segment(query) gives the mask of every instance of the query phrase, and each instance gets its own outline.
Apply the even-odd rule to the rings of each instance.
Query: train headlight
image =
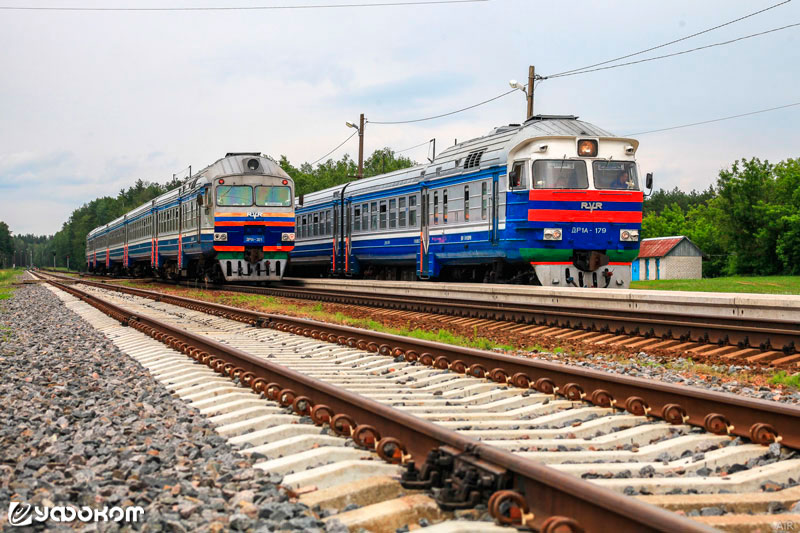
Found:
[[[635,242],[639,240],[639,231],[634,229],[621,229],[620,232],[620,240],[627,242]]]
[[[259,159],[248,159],[246,163],[247,167],[250,171],[255,171],[259,169],[260,164],[258,160]]]
[[[295,233],[282,233],[281,240],[284,241],[294,241],[295,239]]]
[[[219,233],[215,232],[214,235],[214,241],[217,242],[226,242],[228,239],[228,234],[223,232]]]
[[[562,240],[562,233],[561,229],[555,228],[545,228],[544,231],[544,240],[558,241]]]
[[[578,155],[581,157],[596,157],[598,152],[598,145],[597,140],[585,139],[578,141]]]

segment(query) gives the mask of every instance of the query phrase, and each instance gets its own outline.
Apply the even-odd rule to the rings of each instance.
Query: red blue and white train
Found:
[[[156,274],[169,279],[203,279],[217,283],[225,281],[276,281],[283,277],[295,236],[294,199],[294,183],[274,160],[258,153],[230,153],[188,178],[182,185],[106,224],[92,230],[87,236],[86,257],[89,270],[99,273],[143,275]]]
[[[431,163],[365,179],[306,195],[296,204],[297,238],[291,257],[291,274],[354,276],[404,280],[431,279],[458,281],[508,281],[555,286],[628,288],[631,277],[631,261],[638,255],[643,195],[636,159],[637,140],[618,137],[574,116],[535,116],[524,123],[495,128],[488,135],[457,144],[435,157]],[[652,175],[648,174],[645,187],[652,188]]]

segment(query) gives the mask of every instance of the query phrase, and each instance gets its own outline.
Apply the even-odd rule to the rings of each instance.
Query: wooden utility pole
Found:
[[[360,116],[360,121],[358,130],[359,136],[359,148],[358,171],[358,179],[363,178],[363,163],[364,137],[365,117],[363,113]]]
[[[534,88],[535,72],[535,68],[532,64],[529,68],[529,73],[527,93],[527,119],[533,118],[534,110]]]

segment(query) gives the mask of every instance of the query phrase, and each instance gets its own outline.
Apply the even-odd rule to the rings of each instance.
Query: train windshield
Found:
[[[256,206],[275,207],[290,207],[292,203],[291,189],[287,186],[257,186],[255,189]]]
[[[253,203],[253,194],[252,187],[245,185],[221,185],[216,188],[217,194],[217,206],[251,206]]]
[[[588,189],[588,183],[587,168],[584,160],[536,160],[533,165],[533,185],[535,189]]]
[[[638,177],[636,165],[634,162],[615,161],[607,161],[595,160],[593,164],[594,183],[596,189],[635,190],[639,190]]]

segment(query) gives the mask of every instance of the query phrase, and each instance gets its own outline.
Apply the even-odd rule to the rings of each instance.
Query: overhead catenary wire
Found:
[[[165,7],[103,7],[81,6],[0,6],[0,10],[13,11],[59,11],[110,12],[114,11],[141,12],[190,11],[242,11],[316,9],[350,8],[367,7],[391,7],[478,3],[488,2],[492,0],[411,0],[407,1],[394,1],[358,3],[319,4],[297,5],[251,6],[201,6],[195,7],[187,6]]]
[[[791,24],[752,34],[721,42],[715,43],[673,53],[622,63],[573,72],[543,76],[539,79],[550,79],[577,75],[623,67],[686,54],[702,50],[726,45],[776,32],[795,27],[800,26],[800,22]]]
[[[626,134],[625,137],[629,137],[678,129],[728,120],[777,110],[796,106],[800,106],[800,102],[797,102],[788,104],[760,110],[734,115],[713,119],[658,129]]]
[[[496,96],[473,105],[449,112],[438,115],[422,118],[409,120],[391,121],[368,121],[368,123],[376,125],[392,125],[413,123],[431,120],[453,115],[461,112],[475,108],[501,98],[519,90],[516,88]]]
[[[327,153],[310,164],[312,166],[316,164],[329,156],[335,152],[343,146],[353,137],[359,132],[356,130],[348,137],[341,143],[333,149]]]
[[[741,21],[784,5],[793,0],[785,0],[781,2],[713,27],[655,46],[612,59],[578,68],[565,71],[549,76],[554,77],[568,74],[612,63],[649,52],[681,42]]]

